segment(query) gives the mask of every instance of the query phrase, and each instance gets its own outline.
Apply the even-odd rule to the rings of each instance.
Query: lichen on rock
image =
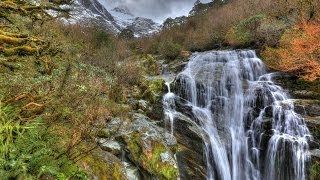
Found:
[[[130,153],[132,161],[136,162],[140,166],[149,173],[161,179],[178,179],[179,173],[174,155],[175,152],[172,152],[177,148],[171,148],[176,146],[176,142],[170,142],[168,143],[164,140],[167,133],[164,129],[157,126],[149,121],[148,118],[143,115],[139,114],[135,114],[135,119],[132,124],[128,129],[128,134],[122,136],[127,145],[127,148]]]

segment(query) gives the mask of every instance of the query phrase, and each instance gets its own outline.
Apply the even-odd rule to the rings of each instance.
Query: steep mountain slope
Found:
[[[75,5],[73,8],[72,15],[72,19],[75,21],[80,21],[87,18],[94,19],[95,19],[109,30],[116,33],[121,31],[121,27],[117,24],[113,16],[109,13],[107,9],[98,2],[100,1],[94,0],[77,0],[75,1]]]
[[[156,23],[152,20],[147,18],[139,17],[135,17],[129,10],[126,6],[121,6],[108,10],[108,8],[103,5],[97,0],[77,0],[72,12],[73,12],[72,19],[71,21],[76,22],[83,20],[88,18],[97,20],[100,24],[104,25],[107,29],[115,33],[119,33],[124,29],[130,29],[134,32],[135,36],[143,36],[159,31],[160,25]]]

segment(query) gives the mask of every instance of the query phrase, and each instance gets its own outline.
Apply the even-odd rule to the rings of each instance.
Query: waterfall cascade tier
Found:
[[[207,168],[207,179],[226,180],[299,180],[306,179],[306,165],[309,159],[308,153],[308,141],[312,138],[301,116],[294,112],[294,106],[283,90],[272,82],[272,74],[267,74],[263,63],[252,50],[237,51],[212,51],[193,54],[187,66],[176,78],[172,84],[172,90],[168,82],[168,92],[163,99],[164,111],[166,119],[169,123],[173,133],[175,121],[181,115],[187,116],[199,126],[205,135],[203,139]],[[177,106],[187,106],[190,112],[181,111]]]

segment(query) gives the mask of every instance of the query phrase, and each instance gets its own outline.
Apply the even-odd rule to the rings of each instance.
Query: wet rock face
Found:
[[[206,179],[206,165],[204,161],[203,142],[203,136],[204,136],[202,131],[199,127],[192,112],[192,107],[187,104],[186,100],[182,98],[176,97],[175,102],[175,106],[176,110],[180,112],[184,112],[184,115],[179,116],[174,119],[174,124],[173,129],[174,135],[177,139],[179,147],[179,149],[176,154],[179,170],[180,175],[180,179]],[[172,84],[171,89],[175,90],[180,87],[173,85]]]
[[[191,129],[195,126],[187,122],[182,120],[177,120],[175,124],[175,135],[177,138],[178,143],[180,148],[176,155],[178,163],[180,174],[180,179],[206,179],[206,166],[204,160],[203,153],[203,141],[199,134]]]
[[[320,116],[320,101],[318,100],[311,100],[299,99],[295,101],[295,108],[298,113],[302,115],[314,117],[316,116]]]
[[[109,141],[111,140],[101,138],[98,142],[100,146],[101,149],[105,151],[109,152],[114,155],[117,156],[119,156],[121,154],[122,148],[120,144],[116,141]]]

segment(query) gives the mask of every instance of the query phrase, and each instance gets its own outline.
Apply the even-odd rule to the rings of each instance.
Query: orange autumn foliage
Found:
[[[280,41],[279,48],[272,48],[268,47],[262,54],[265,58],[269,66],[274,69],[286,72],[291,72],[304,79],[311,81],[315,80],[320,79],[320,21],[316,21],[310,22],[303,21],[297,25],[289,31],[285,32]]]

